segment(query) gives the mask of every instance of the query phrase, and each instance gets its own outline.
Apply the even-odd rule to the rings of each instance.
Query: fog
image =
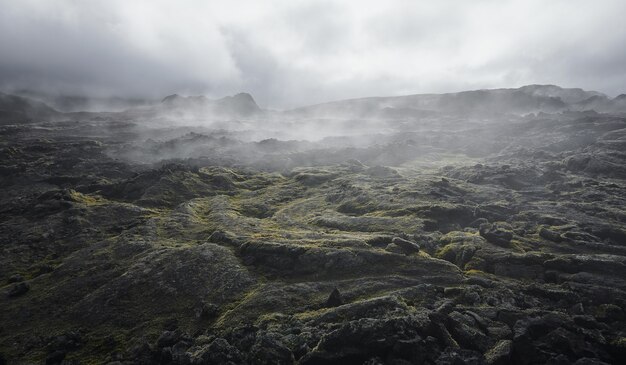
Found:
[[[295,3],[286,1],[182,2],[152,1],[20,1],[0,0],[0,88],[4,91],[36,91],[57,97],[61,95],[101,98],[117,97],[156,101],[169,94],[200,95],[216,98],[244,91],[252,94],[262,108],[286,109],[340,99],[519,86],[532,83],[551,84],[597,90],[611,96],[619,94],[626,83],[626,32],[623,20],[626,4],[622,1],[471,1],[414,2],[410,1],[360,2],[308,1]],[[82,105],[83,110],[122,109],[104,102],[100,105]]]
[[[397,166],[419,157],[424,161],[442,159],[447,152],[481,156],[504,147],[491,141],[547,113],[558,119],[571,112],[583,117],[588,112],[626,113],[626,99],[618,96],[626,83],[626,31],[620,17],[626,10],[624,2],[606,0],[592,4],[580,1],[448,1],[432,3],[403,1],[379,2],[267,2],[141,1],[49,2],[33,0],[14,2],[0,0],[4,12],[0,13],[0,90],[47,103],[59,112],[18,100],[6,105],[34,121],[49,118],[69,124],[89,137],[114,136],[126,143],[112,145],[109,156],[142,164],[176,160],[194,160],[192,164],[244,165],[273,170],[301,166],[335,164],[353,159],[372,164]],[[19,105],[30,105],[30,110],[21,110]]]

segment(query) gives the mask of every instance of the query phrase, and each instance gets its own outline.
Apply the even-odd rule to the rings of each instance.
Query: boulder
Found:
[[[500,224],[497,223],[493,224],[485,223],[487,224],[481,224],[479,228],[479,234],[483,237],[489,242],[499,246],[506,247],[510,247],[510,242],[513,237],[513,232],[507,229]]]
[[[334,289],[329,296],[325,304],[326,307],[335,307],[339,306],[343,304],[343,301],[340,293],[338,289],[334,287]]]
[[[24,282],[20,282],[12,286],[9,290],[7,294],[8,297],[17,297],[22,295],[26,293],[30,290],[30,286],[28,283]]]
[[[233,346],[224,338],[216,338],[209,344],[196,349],[192,353],[192,364],[196,365],[205,364],[239,364],[244,363],[244,356],[237,348]]]
[[[295,359],[291,350],[283,344],[278,335],[274,333],[264,333],[257,336],[256,343],[252,346],[249,357],[252,364],[268,365],[273,364],[287,365],[295,363]]]
[[[416,243],[399,237],[395,237],[392,239],[392,243],[401,248],[405,254],[409,254],[419,252],[420,248],[420,246]]]
[[[511,357],[513,346],[512,340],[501,340],[494,346],[485,353],[485,360],[488,365],[505,365],[511,363]]]
[[[159,337],[156,344],[158,348],[170,347],[177,343],[180,339],[181,335],[179,331],[164,331]]]
[[[15,274],[11,276],[10,276],[8,280],[8,283],[15,283],[24,281],[26,279],[20,274]]]
[[[550,241],[557,242],[557,243],[563,241],[563,237],[558,232],[542,227],[539,232],[539,236],[545,239]]]

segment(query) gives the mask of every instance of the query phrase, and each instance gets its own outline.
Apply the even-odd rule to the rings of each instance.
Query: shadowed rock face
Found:
[[[256,103],[250,94],[246,93],[240,93],[233,96],[229,96],[216,100],[212,100],[202,96],[192,96],[186,97],[175,94],[165,97],[161,102],[161,107],[167,109],[200,114],[207,113],[214,115],[230,117],[249,117],[261,112],[261,110]]]
[[[352,133],[307,141],[265,137],[270,128],[286,133],[296,127],[293,120],[277,113],[258,116],[249,94],[217,100],[168,96],[160,107],[184,111],[188,104],[219,104],[255,118],[239,120],[246,128],[223,129],[223,124],[167,126],[138,112],[59,114],[49,117],[3,119],[0,137],[0,363],[245,364],[470,364],[619,363],[626,355],[626,181],[626,117],[618,113],[572,112],[520,116],[513,113],[478,117],[460,114],[458,107],[444,106],[450,113],[395,113],[394,119],[336,118],[336,126],[350,126]],[[507,108],[543,98],[555,103],[578,103],[596,95],[581,90],[535,86],[503,92],[477,92],[449,97],[445,103]],[[298,128],[323,128],[328,120],[298,118]]]

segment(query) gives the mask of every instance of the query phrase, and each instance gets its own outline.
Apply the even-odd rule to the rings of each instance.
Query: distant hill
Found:
[[[613,113],[626,113],[626,94],[611,98],[604,94],[594,91],[588,91],[578,88],[563,88],[553,85],[528,85],[518,88],[477,90],[440,94],[422,94],[387,97],[376,97],[342,100],[307,106],[281,112],[274,112],[261,109],[250,94],[242,93],[217,99],[211,99],[205,96],[184,96],[173,94],[155,102],[136,100],[137,105],[123,111],[107,109],[113,104],[101,104],[99,108],[115,114],[119,112],[129,118],[140,117],[167,117],[189,119],[205,118],[232,119],[274,115],[278,117],[311,118],[378,118],[392,120],[428,117],[441,114],[471,116],[487,116],[503,114],[556,113],[567,111],[590,111]],[[95,99],[77,97],[68,99],[60,98],[57,102],[66,103],[66,110],[60,111],[37,99],[20,95],[0,93],[0,122],[5,123],[46,120],[61,116],[92,115],[96,112],[72,113],[67,110],[89,105],[94,108]],[[114,97],[106,99],[112,102],[119,101],[118,107],[127,106],[131,101]]]
[[[2,93],[0,93],[0,120],[2,123],[13,122],[19,122],[30,121],[40,119],[48,119],[61,113],[43,103],[29,98]]]
[[[67,113],[74,112],[120,112],[132,108],[142,106],[148,106],[154,104],[159,101],[142,98],[122,97],[118,96],[102,97],[61,94],[56,94],[33,90],[18,90],[11,93],[18,96],[25,97],[35,100],[40,101],[61,112]]]
[[[536,97],[551,97],[560,99],[567,104],[577,103],[592,97],[596,97],[609,98],[605,95],[595,91],[588,91],[578,88],[564,88],[554,85],[528,85],[519,88],[518,90],[528,95]]]
[[[478,90],[441,94],[421,94],[391,97],[375,97],[344,100],[302,107],[286,112],[294,115],[314,117],[385,117],[402,116],[406,117],[426,115],[430,112],[474,115],[511,113],[516,114],[524,114],[538,112],[546,112],[550,113],[570,110],[575,111],[594,109],[599,112],[607,111],[614,112],[626,112],[626,98],[619,98],[611,99],[602,93],[575,88],[563,88],[553,85],[529,85],[518,88]]]
[[[262,112],[261,108],[258,106],[251,95],[247,93],[240,93],[233,96],[227,96],[223,98],[215,100],[202,96],[181,96],[177,94],[170,95],[164,98],[161,102],[159,109],[164,110],[190,112],[196,114],[209,114],[218,116],[243,117],[248,117]]]

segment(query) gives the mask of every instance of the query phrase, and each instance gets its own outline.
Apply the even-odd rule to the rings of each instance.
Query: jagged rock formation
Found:
[[[185,97],[175,94],[165,97],[161,102],[161,106],[167,110],[181,110],[188,113],[207,113],[211,115],[237,117],[249,117],[262,112],[250,94],[246,93],[240,93],[233,96],[229,96],[216,100],[212,100],[204,96],[191,96]]]

